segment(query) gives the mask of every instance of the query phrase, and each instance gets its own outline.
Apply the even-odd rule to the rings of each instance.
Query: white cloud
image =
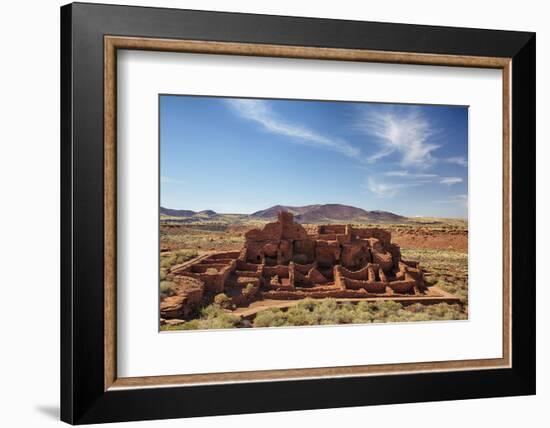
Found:
[[[372,177],[368,177],[367,184],[366,188],[377,196],[380,197],[386,197],[390,198],[396,196],[401,189],[412,187],[419,185],[420,184],[415,182],[407,183],[392,183],[382,182]]]
[[[468,195],[464,194],[457,194],[459,195],[454,195],[450,196],[446,199],[442,200],[437,200],[433,203],[453,204],[465,207],[469,206],[468,205]]]
[[[406,170],[396,170],[394,171],[388,171],[382,174],[389,177],[394,177],[405,178],[415,180],[416,184],[420,184],[434,182],[450,186],[450,185],[457,184],[463,182],[463,179],[460,177],[440,177],[439,175],[431,173],[412,173]]]
[[[227,102],[232,110],[245,119],[253,121],[261,125],[267,131],[276,134],[288,137],[290,142],[297,144],[301,144],[318,147],[335,151],[350,157],[358,157],[360,154],[360,150],[342,139],[332,137],[323,135],[304,126],[292,123],[277,116],[270,107],[268,102],[263,100],[249,99],[228,99]]]
[[[457,184],[463,182],[463,179],[460,177],[443,177],[440,181],[440,183],[446,185],[451,186],[449,185]]]
[[[375,137],[380,146],[379,150],[369,156],[368,161],[374,162],[393,153],[398,153],[401,157],[400,161],[401,165],[423,169],[433,164],[436,160],[432,153],[441,146],[430,142],[437,132],[423,115],[417,109],[410,107],[404,112],[393,109],[382,111],[366,108],[362,112],[358,128],[367,134]]]
[[[443,162],[448,163],[455,164],[463,167],[467,167],[468,166],[468,162],[466,158],[462,156],[458,156],[454,157],[451,157],[442,159]]]
[[[408,171],[389,171],[383,174],[387,176],[398,177],[404,177],[409,175]]]
[[[411,173],[405,170],[399,170],[397,171],[389,171],[385,173],[384,174],[384,175],[392,177],[406,177],[413,178],[426,179],[437,178],[438,176],[437,174],[425,173]]]

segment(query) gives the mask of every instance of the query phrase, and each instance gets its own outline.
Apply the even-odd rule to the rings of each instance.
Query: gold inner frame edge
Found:
[[[110,36],[104,36],[104,390],[135,388],[247,382],[291,380],[319,378],[353,377],[428,372],[492,369],[511,367],[511,208],[511,182],[512,176],[511,151],[511,59],[507,58],[397,52],[296,46],[187,40]],[[117,79],[116,66],[118,49],[269,57],[427,65],[502,69],[503,87],[503,325],[503,358],[411,363],[350,366],[198,374],[117,378],[116,355],[116,179],[116,97]]]

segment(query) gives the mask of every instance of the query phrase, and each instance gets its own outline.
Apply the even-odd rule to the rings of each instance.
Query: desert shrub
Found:
[[[434,276],[426,276],[424,279],[425,284],[428,286],[432,286],[437,284],[439,279]]]
[[[174,266],[185,262],[193,258],[197,257],[198,253],[193,250],[177,250],[166,254],[161,255],[160,265],[161,269],[168,269]]]
[[[239,322],[240,318],[227,312],[220,306],[216,304],[212,304],[202,309],[201,314],[202,315],[199,321],[199,329],[219,329],[235,327]],[[229,299],[226,295],[225,297]]]
[[[236,327],[240,320],[240,318],[228,313],[224,313],[212,318],[200,319],[197,326],[197,329],[223,329]]]
[[[460,298],[461,302],[465,305],[468,301],[468,292],[467,285],[459,281],[454,282],[450,282],[448,278],[445,280],[440,280],[437,285],[442,289]]]
[[[225,310],[220,306],[216,304],[212,304],[202,308],[200,312],[201,316],[201,318],[214,318],[218,316],[220,316],[225,313]]]
[[[468,256],[467,252],[463,252],[451,250],[431,249],[402,249],[402,253],[405,258],[415,260],[419,260],[422,268],[426,270],[429,274],[425,279],[426,284],[429,286],[435,285],[445,291],[457,296],[460,300],[463,306],[460,312],[467,317],[468,291]]]
[[[169,268],[173,263],[173,262],[175,259],[171,257],[173,256],[168,255],[170,256],[165,256],[161,258],[160,263],[161,270],[165,270]]]
[[[283,312],[277,309],[272,308],[259,312],[256,316],[253,323],[253,327],[278,327],[282,326],[287,325],[287,320]]]
[[[176,285],[174,282],[168,281],[161,281],[160,284],[160,294],[162,298],[171,296],[175,294],[175,289]]]
[[[390,322],[395,322],[395,316],[398,310],[402,308],[402,306],[400,303],[392,301],[380,301],[382,302],[377,302],[370,308],[370,312],[375,313],[376,316],[375,319],[383,319],[391,317],[392,321]]]
[[[376,309],[376,307],[374,303],[363,301],[360,302],[356,304],[357,310],[358,311],[365,313],[374,313]]]
[[[354,312],[354,314],[353,323],[362,324],[366,324],[371,323],[374,321],[375,317],[370,311],[366,310],[358,310]]]
[[[314,299],[310,298],[306,298],[298,302],[297,306],[308,310],[311,311],[314,309],[317,303]]]
[[[167,230],[161,227],[161,242],[177,248],[197,250],[197,249],[214,250],[218,251],[232,249],[239,250],[244,242],[244,237],[242,232],[227,232],[227,224],[201,224],[197,223],[181,228],[171,228]],[[233,223],[235,219],[228,219],[229,222]]]
[[[422,312],[418,312],[420,313],[412,313],[412,315],[410,317],[410,321],[430,321],[430,315],[426,313]]]
[[[196,330],[200,328],[200,320],[196,319],[185,322],[185,323],[175,326],[174,330]]]
[[[285,325],[296,326],[316,325],[318,320],[316,315],[311,311],[307,309],[302,308],[297,305],[292,307],[291,307],[284,313],[286,320]]]
[[[175,285],[173,281],[174,277],[173,275],[169,273],[169,269],[173,266],[180,264],[197,256],[199,254],[195,251],[187,250],[178,250],[170,253],[161,255],[159,276],[160,280],[160,293],[161,297],[167,297],[173,295]]]
[[[246,285],[242,291],[242,294],[247,297],[255,295],[257,291],[257,288],[252,284],[250,283]]]
[[[198,256],[197,252],[193,250],[179,250],[176,252],[177,256],[177,261],[176,259],[177,264],[183,263],[194,258]]]
[[[197,319],[191,320],[181,324],[174,326],[163,326],[160,328],[164,331],[187,330],[221,329],[232,328],[235,328],[240,321],[239,318],[234,316],[230,314],[224,313],[223,315],[213,318],[201,319]]]
[[[232,315],[216,304],[212,304],[202,309],[200,318],[191,320],[175,326],[161,326],[161,330],[166,331],[185,330],[223,329],[238,327],[241,322],[239,317]]]
[[[451,305],[444,303],[439,304],[427,306],[425,312],[433,318],[441,320],[466,319],[467,316],[461,310],[460,305]]]
[[[221,294],[217,294],[214,298],[214,304],[224,309],[232,309],[234,305],[233,305],[232,301],[228,296],[223,293],[219,293]]]
[[[311,299],[304,299],[286,310],[276,308],[272,308],[259,312],[253,322],[254,327],[298,326],[317,325],[360,324],[394,322],[452,320],[465,319],[466,315],[461,310],[460,305],[450,305],[446,304],[430,305],[415,304],[404,308],[400,303],[392,301],[368,302],[360,302],[356,304],[345,302],[340,303],[332,299],[315,300]]]
[[[338,302],[333,299],[316,300],[312,299],[304,299],[287,309],[269,308],[259,312],[252,322],[242,320],[221,306],[229,297],[218,293],[214,303],[201,309],[200,318],[175,326],[163,326],[162,330],[189,330],[255,327],[306,326],[315,325],[362,324],[375,323],[450,320],[461,320],[467,317],[460,305],[451,305],[443,303],[432,305],[416,304],[404,307],[399,303],[392,301],[366,302],[362,301],[356,304],[348,302]]]
[[[394,313],[401,309],[402,307],[403,306],[399,303],[391,300],[385,300],[387,301],[382,301],[375,304],[379,311],[386,311],[389,313]]]
[[[346,303],[338,304],[334,299],[325,299],[314,306],[312,313],[313,314],[317,324],[325,325],[346,324],[353,323],[355,316],[355,311],[353,305]]]

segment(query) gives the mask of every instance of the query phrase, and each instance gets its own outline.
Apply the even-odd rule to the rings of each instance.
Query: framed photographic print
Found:
[[[75,3],[61,8],[62,244],[61,354],[62,420],[75,424],[535,394],[535,102],[535,35],[531,33]]]

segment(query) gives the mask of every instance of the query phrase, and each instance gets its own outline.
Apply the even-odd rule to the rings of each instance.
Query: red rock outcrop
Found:
[[[190,316],[193,311],[199,308],[202,303],[205,288],[205,284],[196,278],[185,276],[175,278],[176,286],[176,294],[163,299],[160,306],[160,312],[161,318],[167,319],[176,318],[186,318]]]

